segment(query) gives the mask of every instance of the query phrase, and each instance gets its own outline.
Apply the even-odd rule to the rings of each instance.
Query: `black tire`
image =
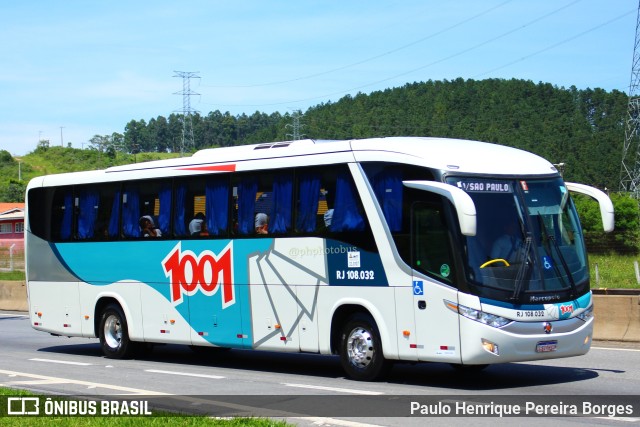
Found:
[[[377,326],[371,316],[361,313],[357,313],[350,317],[343,328],[340,343],[340,358],[343,369],[350,378],[361,381],[373,381],[382,378],[387,372],[391,364],[384,358],[380,336]]]
[[[99,324],[99,329],[98,334],[103,353],[107,358],[118,359],[128,358],[134,353],[135,347],[135,343],[130,340],[128,334],[128,327],[126,318],[120,306],[115,304],[110,304],[102,311]]]

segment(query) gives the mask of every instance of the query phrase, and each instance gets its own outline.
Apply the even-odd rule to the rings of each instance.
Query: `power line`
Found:
[[[253,104],[209,104],[212,105],[219,105],[225,107],[259,107],[283,105],[315,100],[348,93],[385,82],[416,72],[441,63],[465,54],[503,38],[521,30],[547,18],[583,0],[576,0],[536,18],[518,27],[505,32],[465,49],[416,68],[379,80],[348,89],[326,94],[303,99],[285,101],[273,103]],[[629,11],[617,17],[570,37],[546,47],[530,55],[498,68],[500,69],[541,53],[578,38],[612,23],[632,13],[634,11]]]
[[[286,136],[291,136],[293,141],[299,140],[305,135],[300,133],[301,129],[305,125],[300,123],[300,118],[303,116],[300,110],[295,110],[292,114],[293,123],[284,125],[287,128],[292,128],[292,134],[286,134]]]
[[[502,3],[490,8],[450,26],[409,43],[371,57],[346,65],[316,73],[284,80],[244,85],[203,85],[203,87],[220,88],[251,88],[284,84],[314,78],[350,68],[381,58],[400,51],[440,35],[465,24],[489,13],[513,1],[514,0],[507,0]],[[582,0],[577,0],[567,6],[571,5]]]
[[[174,71],[175,75],[172,77],[181,77],[183,80],[183,90],[174,94],[183,95],[183,109],[180,111],[176,111],[182,113],[183,128],[181,146],[181,154],[184,155],[185,151],[189,151],[195,147],[192,118],[192,113],[198,113],[198,111],[191,108],[191,104],[190,100],[191,96],[200,94],[192,91],[190,87],[190,80],[193,78],[200,78],[199,72]]]
[[[621,167],[620,190],[631,193],[636,199],[640,198],[640,145],[639,141],[640,121],[640,4],[639,2],[636,24],[636,28],[633,59],[632,63],[631,78],[628,97],[628,113],[625,131],[625,140],[623,146],[623,153]]]

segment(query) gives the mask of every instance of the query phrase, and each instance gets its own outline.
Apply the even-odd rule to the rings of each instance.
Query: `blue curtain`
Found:
[[[96,223],[98,208],[99,196],[97,191],[90,191],[88,190],[81,193],[78,198],[78,226],[77,233],[78,239],[89,239],[94,237],[94,232]]]
[[[141,234],[139,226],[140,212],[140,207],[139,196],[137,190],[128,190],[123,193],[126,198],[126,203],[123,203],[122,222],[124,237],[140,237]]]
[[[183,236],[187,235],[186,222],[185,217],[186,219],[186,199],[187,189],[186,185],[182,184],[177,187],[175,193],[175,200],[174,207],[175,205],[174,216],[174,236]]]
[[[272,216],[270,220],[269,229],[269,233],[285,233],[289,231],[291,227],[292,207],[292,193],[293,183],[290,175],[279,175],[275,177],[273,184],[273,197]]]
[[[161,189],[159,193],[159,209],[158,222],[157,226],[161,231],[164,236],[169,236],[171,215],[171,185],[165,184]]]
[[[386,170],[377,174],[373,177],[372,184],[374,191],[383,211],[386,220],[391,232],[397,232],[402,230],[402,212],[403,194],[402,175],[400,171]]]
[[[120,207],[120,203],[121,195],[120,191],[116,191],[112,205],[111,214],[108,227],[108,231],[109,237],[114,238],[119,235],[119,227]]]
[[[216,236],[225,234],[228,226],[229,199],[228,192],[228,179],[225,177],[221,178],[219,177],[208,180],[206,184],[205,203],[205,213],[207,224],[208,233],[213,236]]]
[[[253,234],[255,230],[254,214],[256,194],[258,185],[256,179],[244,179],[238,186],[238,232],[242,235]]]
[[[344,173],[337,176],[336,187],[336,192],[335,205],[332,220],[330,227],[330,231],[334,232],[355,231],[362,231],[365,227],[364,219],[361,215],[356,197],[357,193],[349,175]]]
[[[73,203],[72,193],[69,190],[64,196],[64,203],[63,207],[64,211],[63,213],[61,227],[60,236],[62,240],[67,240],[71,238],[72,232]]]
[[[298,215],[296,223],[296,229],[301,232],[313,232],[316,228],[320,189],[321,186],[320,179],[316,174],[305,174],[300,176],[299,181],[299,200]]]

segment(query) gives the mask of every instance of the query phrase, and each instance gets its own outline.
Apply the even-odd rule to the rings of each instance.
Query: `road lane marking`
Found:
[[[634,423],[640,421],[640,419],[639,418],[621,417],[592,417],[595,419],[607,420],[611,421],[611,420],[615,421],[628,422],[632,422]]]
[[[363,390],[350,389],[331,387],[320,386],[314,385],[301,384],[289,383],[281,383],[281,384],[289,387],[293,387],[311,389],[338,392],[355,394],[368,395],[383,395],[383,392],[379,392]]]
[[[310,421],[317,425],[321,426],[326,425],[334,425],[346,427],[382,427],[382,426],[354,421],[344,420],[332,418],[318,417],[295,417],[295,419]]]
[[[60,360],[48,359],[36,358],[32,358],[27,360],[33,361],[51,363],[70,365],[83,366],[92,366],[92,363],[78,362]]]
[[[198,398],[194,396],[178,396],[167,393],[132,388],[99,383],[33,374],[6,370],[0,370],[0,375],[4,374],[11,378],[25,377],[34,379],[31,381],[18,381],[0,382],[1,386],[10,386],[14,384],[46,384],[63,383],[81,385],[85,386],[91,389],[100,388],[149,396],[153,395],[158,396],[168,396],[172,399],[188,403],[194,407],[201,405],[215,405],[232,409],[246,411],[246,416],[250,416],[259,410],[263,416],[269,416],[270,409],[262,408],[257,408],[247,405]],[[308,417],[286,411],[273,410],[273,417],[287,417],[302,420],[311,421],[320,425],[334,425],[346,427],[381,427],[374,424],[369,424],[327,417]],[[335,391],[342,391],[363,393],[365,391],[315,386],[311,386],[300,384],[284,384],[292,386],[304,386],[308,388],[312,388]]]
[[[591,347],[592,350],[603,350],[620,351],[639,352],[640,352],[640,349],[634,349],[620,348],[600,347]]]
[[[148,369],[144,372],[155,373],[183,376],[194,377],[204,378],[211,379],[222,379],[226,377],[214,375],[200,374],[182,372],[174,371],[170,371],[158,370]]]
[[[169,396],[172,394],[141,389],[107,384],[56,377],[5,370],[0,370],[0,374],[4,374],[13,378],[18,377],[22,377],[31,378],[35,380],[39,380],[60,381],[61,383],[79,385],[94,388],[100,388],[139,395],[156,395]],[[20,381],[10,381],[3,384],[9,384],[20,383]]]
[[[11,384],[14,385],[43,385],[62,384],[66,383],[66,380],[60,379],[36,379],[34,380],[12,381]]]

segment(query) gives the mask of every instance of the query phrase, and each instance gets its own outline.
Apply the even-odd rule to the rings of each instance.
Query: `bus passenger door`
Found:
[[[414,271],[411,288],[416,326],[416,345],[419,361],[440,361],[450,363],[460,363],[459,316],[446,306],[446,301],[457,302],[457,290],[453,285],[455,281],[455,273],[451,234],[449,230],[441,201],[427,202],[420,201],[413,203],[411,217],[411,260]]]

